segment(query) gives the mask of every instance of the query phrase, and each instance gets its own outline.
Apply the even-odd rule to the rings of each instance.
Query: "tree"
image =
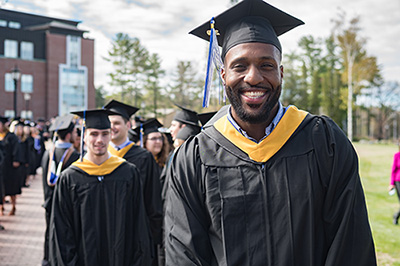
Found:
[[[95,88],[95,102],[96,108],[100,108],[104,106],[105,104],[105,91],[102,85],[97,88]]]
[[[349,20],[349,26],[345,25],[346,21],[346,12],[341,12],[337,20],[334,20],[335,24],[334,32],[333,34],[335,37],[341,50],[341,55],[344,68],[346,70],[343,74],[344,81],[347,81],[348,94],[347,101],[347,127],[348,137],[352,142],[353,136],[353,96],[358,93],[365,83],[373,82],[374,79],[379,76],[379,69],[375,60],[371,57],[367,57],[364,47],[366,43],[365,39],[360,37],[359,33],[361,29],[358,24],[360,20],[358,16]],[[359,75],[355,76],[355,70],[361,67],[364,71],[358,73]],[[376,64],[367,65],[374,62]]]
[[[113,94],[121,101],[137,106],[142,99],[141,91],[143,90],[147,77],[146,72],[148,66],[147,63],[149,59],[149,53],[145,47],[143,47],[138,38],[131,38],[128,34],[118,33],[115,40],[113,40],[111,49],[108,53],[108,58],[104,58],[111,62],[114,68],[113,72],[108,74],[111,78],[111,85],[119,88],[119,92]]]
[[[146,108],[145,108],[147,112],[153,112],[155,118],[157,116],[158,102],[165,102],[165,95],[161,93],[161,88],[159,85],[160,78],[165,74],[165,71],[161,69],[161,62],[159,56],[156,54],[152,54],[149,58],[147,65],[146,76],[147,76],[145,88],[146,90],[145,100],[146,104]]]
[[[179,61],[177,65],[176,72],[174,73],[173,84],[169,89],[171,101],[177,104],[184,106],[190,106],[196,109],[200,108],[202,101],[203,81],[197,77],[196,71],[193,67],[193,63],[189,61]]]

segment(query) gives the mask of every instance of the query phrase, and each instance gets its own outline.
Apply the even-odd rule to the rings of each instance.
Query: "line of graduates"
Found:
[[[172,142],[179,139],[161,130],[163,125],[154,117],[145,121],[138,119],[133,129],[130,119],[139,109],[111,99],[102,109],[88,110],[76,112],[56,118],[49,129],[54,135],[53,143],[42,157],[44,202],[46,225],[43,265],[165,265],[163,238],[163,198],[162,194],[164,182],[160,180],[173,154]],[[193,129],[179,137],[184,140],[200,131],[199,121],[196,112],[183,108],[175,116],[182,129],[188,123],[187,128]]]
[[[350,142],[336,124],[329,118],[308,113],[293,106],[284,107],[279,101],[283,76],[281,61],[282,50],[278,36],[304,23],[300,20],[260,0],[244,0],[211,20],[211,37],[207,34],[210,25],[208,21],[190,33],[204,39],[216,40],[222,47],[222,64],[221,75],[230,104],[221,108],[201,130],[197,113],[182,107],[171,123],[170,132],[176,149],[168,153],[162,144],[165,140],[163,133],[158,130],[160,124],[155,119],[143,122],[132,131],[129,119],[138,109],[113,100],[99,110],[87,110],[73,113],[83,119],[82,136],[86,149],[80,145],[80,158],[62,171],[70,147],[62,143],[56,144],[49,157],[46,180],[50,186],[55,185],[52,194],[49,228],[49,260],[51,265],[305,265],[376,265],[375,251],[359,174],[357,156]],[[129,136],[135,136],[142,147],[130,140]],[[61,122],[54,125],[56,129],[65,128]],[[57,148],[65,149],[58,153]]]
[[[0,159],[0,185],[0,203],[1,205],[0,214],[5,216],[5,204],[8,195],[11,202],[11,209],[7,214],[11,216],[16,214],[16,207],[17,195],[22,194],[22,188],[29,187],[30,180],[36,175],[36,171],[40,166],[41,158],[45,149],[46,133],[45,131],[44,120],[40,119],[37,124],[34,122],[17,118],[11,120],[5,117],[0,117]]]

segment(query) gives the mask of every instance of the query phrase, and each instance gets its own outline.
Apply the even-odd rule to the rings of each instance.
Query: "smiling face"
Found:
[[[128,131],[130,127],[129,122],[126,121],[122,116],[118,115],[111,115],[110,114],[109,119],[111,123],[111,139],[113,143],[118,145],[121,144],[126,141],[128,135]]]
[[[101,129],[87,128],[85,134],[84,139],[86,147],[87,145],[88,154],[90,153],[91,156],[100,157],[105,156],[107,153],[108,145],[111,138],[111,136],[110,129]]]
[[[222,71],[222,76],[225,82],[227,95],[233,108],[232,113],[233,117],[237,120],[252,124],[256,124],[263,123],[271,119],[272,109],[277,108],[281,90],[281,86],[283,75],[283,68],[280,64],[280,51],[273,45],[262,43],[244,43],[235,46],[228,51],[225,57],[225,67]]]

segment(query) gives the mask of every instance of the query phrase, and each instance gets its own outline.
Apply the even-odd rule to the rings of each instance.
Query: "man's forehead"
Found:
[[[97,133],[110,132],[110,128],[104,129],[88,128],[86,128],[86,132],[89,133]]]

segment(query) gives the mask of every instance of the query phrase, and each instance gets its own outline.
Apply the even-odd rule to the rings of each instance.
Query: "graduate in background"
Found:
[[[43,205],[45,212],[46,225],[44,247],[44,256],[42,262],[42,266],[49,265],[49,226],[51,214],[54,186],[62,171],[69,167],[74,162],[79,159],[79,153],[74,148],[72,142],[74,142],[77,134],[77,130],[73,122],[73,115],[69,114],[57,117],[48,130],[54,134],[54,142],[52,147],[48,150],[46,150],[42,158],[42,181],[44,197],[44,201]]]
[[[110,115],[109,117],[111,124],[111,141],[108,150],[111,154],[120,157],[137,166],[139,170],[142,183],[145,208],[152,234],[153,241],[155,245],[159,244],[161,241],[162,209],[161,200],[161,187],[159,179],[160,172],[156,163],[151,153],[147,150],[137,145],[128,138],[129,129],[131,128],[130,121],[131,116],[138,111],[138,108],[125,104],[115,100],[112,100],[104,106],[104,109],[114,112],[114,115]],[[156,247],[154,250],[154,260],[152,265],[157,265]]]
[[[170,128],[169,128],[172,138],[173,142],[175,139],[180,129],[181,129],[187,125],[198,126],[199,126],[199,120],[197,114],[198,113],[194,111],[176,104],[175,104],[180,110],[177,111],[171,122]]]
[[[165,228],[166,232],[166,265],[239,265],[354,266],[376,266],[375,251],[362,187],[359,176],[357,155],[352,145],[341,129],[329,117],[312,115],[293,106],[285,107],[279,102],[284,72],[281,64],[282,48],[277,36],[290,30],[303,22],[261,0],[244,0],[190,32],[206,40],[211,38],[212,54],[222,44],[222,66],[221,73],[227,96],[231,105],[225,106],[208,122],[201,133],[185,142],[176,152],[168,174],[170,180],[166,204]]]
[[[109,110],[99,109],[101,110],[89,110],[75,113],[84,119],[84,127],[82,133],[87,152],[83,158],[75,162],[68,168],[62,172],[57,182],[54,193],[50,227],[50,265],[84,265],[88,266],[131,265],[151,265],[151,240],[150,231],[147,224],[139,172],[136,166],[119,157],[111,155],[108,151],[108,145],[111,139],[111,125],[108,115],[117,115]]]

